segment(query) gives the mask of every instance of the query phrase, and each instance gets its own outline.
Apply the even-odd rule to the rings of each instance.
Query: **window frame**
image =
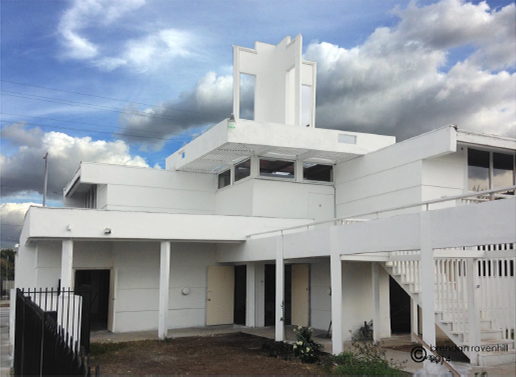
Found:
[[[259,157],[258,162],[258,167],[257,178],[264,179],[283,181],[290,182],[296,182],[296,160],[281,159],[265,157]],[[269,176],[261,175],[261,162],[262,160],[273,161],[279,161],[288,162],[292,164],[293,168],[293,176],[291,177],[283,176],[285,177],[279,176]]]

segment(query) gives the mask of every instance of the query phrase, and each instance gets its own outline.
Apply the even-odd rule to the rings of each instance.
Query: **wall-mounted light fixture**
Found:
[[[111,234],[112,232],[111,228],[105,228],[104,230],[104,234],[108,235],[106,234]]]

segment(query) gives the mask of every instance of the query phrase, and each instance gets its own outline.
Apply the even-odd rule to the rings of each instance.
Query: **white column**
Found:
[[[73,288],[73,241],[70,239],[62,241],[61,269],[61,287],[64,288],[69,289]]]
[[[160,272],[159,295],[159,309],[158,332],[158,338],[164,340],[167,336],[167,332],[168,328],[167,321],[169,298],[170,272],[170,252],[171,246],[170,242],[160,242]]]
[[[256,304],[256,264],[253,262],[249,262],[246,266],[247,291],[246,298],[246,327],[255,327],[256,325],[255,317],[256,309],[255,310]]]
[[[284,269],[283,246],[283,236],[279,236],[281,237],[277,237],[276,250],[276,288],[275,315],[276,319],[275,326],[275,341],[285,341],[284,314]]]
[[[377,262],[371,262],[372,272],[372,276],[373,310],[373,340],[375,343],[380,342],[381,334],[381,328],[380,305],[380,294],[379,271],[379,267]]]
[[[423,341],[430,346],[436,346],[435,317],[434,303],[435,285],[435,271],[433,250],[431,242],[431,219],[428,212],[421,212],[420,217],[420,237],[421,263],[420,267],[421,275],[421,296],[422,318],[422,333]]]
[[[339,354],[343,352],[343,329],[342,306],[342,262],[340,258],[338,243],[338,228],[332,226],[330,230],[331,242],[330,268],[331,274],[331,307],[332,329],[332,350],[333,354]]]

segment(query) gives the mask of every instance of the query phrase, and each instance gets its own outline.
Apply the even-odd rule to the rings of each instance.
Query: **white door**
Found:
[[[207,285],[207,306],[206,325],[214,325],[233,324],[234,320],[234,266],[208,266]]]
[[[292,264],[292,284],[292,306],[291,321],[292,325],[301,326],[309,326],[309,264]]]

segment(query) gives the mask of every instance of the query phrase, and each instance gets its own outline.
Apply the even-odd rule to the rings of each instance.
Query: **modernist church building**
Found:
[[[284,38],[278,45],[256,42],[254,49],[234,46],[233,114],[168,157],[165,170],[82,162],[64,189],[64,208],[31,207],[25,217],[16,264],[16,287],[73,287],[87,282],[95,293],[92,311],[95,328],[116,332],[156,330],[161,338],[167,337],[167,329],[234,324],[252,327],[274,326],[277,340],[285,339],[285,325],[303,325],[326,330],[331,326],[333,353],[342,352],[343,344],[366,321],[372,321],[376,341],[399,331],[418,333],[427,344],[436,345],[436,337],[449,337],[457,346],[503,345],[501,352],[486,352],[473,347],[466,352],[472,364],[485,365],[515,361],[516,283],[514,273],[516,258],[515,139],[466,131],[452,124],[398,143],[394,137],[327,129],[315,122],[317,65],[302,58],[302,36]],[[240,101],[241,82],[250,75],[254,84],[253,119],[244,119]]]

